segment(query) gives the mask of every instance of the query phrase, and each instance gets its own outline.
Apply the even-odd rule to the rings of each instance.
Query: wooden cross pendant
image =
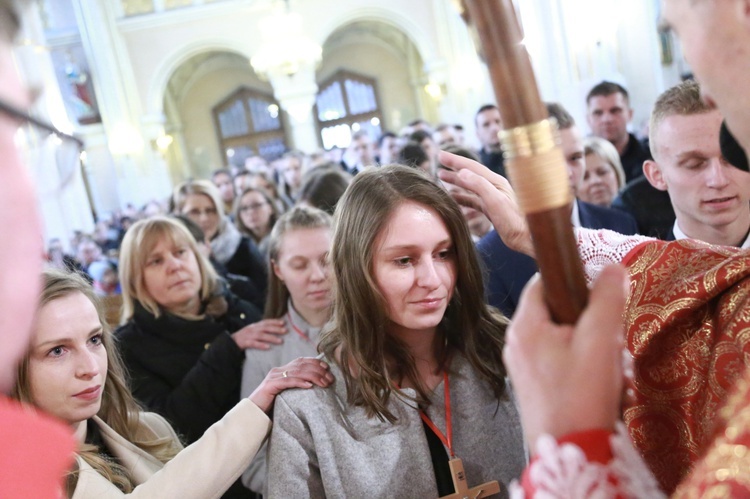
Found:
[[[449,462],[455,492],[449,495],[443,496],[439,499],[480,499],[500,492],[500,487],[498,481],[492,481],[470,488],[467,483],[462,460],[458,458],[452,458]]]

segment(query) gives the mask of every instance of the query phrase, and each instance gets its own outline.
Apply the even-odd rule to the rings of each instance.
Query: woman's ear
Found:
[[[277,261],[272,259],[271,262],[271,266],[273,270],[275,276],[282,282],[284,282],[284,280],[282,276]]]

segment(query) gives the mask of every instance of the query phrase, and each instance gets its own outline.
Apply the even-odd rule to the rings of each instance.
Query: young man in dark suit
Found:
[[[526,255],[510,250],[493,230],[480,241],[477,246],[478,251],[485,264],[487,271],[487,297],[490,304],[500,309],[508,317],[512,316],[519,301],[521,292],[526,283],[538,270],[535,261]],[[571,190],[575,191],[582,178],[585,169],[584,152],[582,137],[572,117],[560,104],[553,103],[547,105],[549,116],[557,120],[560,131],[561,144],[567,165]],[[636,222],[631,216],[623,212],[586,203],[576,199],[571,214],[571,221],[574,226],[595,229],[608,229],[625,234],[635,234],[637,230]]]

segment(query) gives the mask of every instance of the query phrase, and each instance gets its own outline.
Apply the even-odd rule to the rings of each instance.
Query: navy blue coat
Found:
[[[500,309],[506,316],[511,317],[518,305],[522,289],[528,281],[538,270],[534,259],[528,256],[510,249],[503,243],[496,231],[492,230],[480,240],[477,246],[477,251],[485,266],[485,284],[488,303]],[[637,225],[633,217],[626,213],[616,210],[594,205],[577,200],[582,227],[593,229],[609,229],[623,234],[630,235],[637,233]]]

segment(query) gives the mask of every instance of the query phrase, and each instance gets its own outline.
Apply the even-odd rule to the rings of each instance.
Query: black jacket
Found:
[[[168,313],[156,318],[138,303],[133,318],[115,332],[130,378],[130,385],[135,398],[148,409],[165,417],[188,444],[200,438],[206,429],[221,418],[238,402],[244,353],[229,335],[246,325],[260,320],[260,313],[255,307],[226,291],[225,295],[229,308],[225,315],[217,319],[209,317],[194,322]]]
[[[241,241],[234,254],[229,260],[223,264],[229,274],[235,274],[244,276],[251,280],[256,289],[259,291],[261,296],[265,296],[267,284],[266,266],[264,260],[254,242],[246,236],[243,236]]]
[[[506,173],[504,163],[504,157],[502,152],[491,152],[483,148],[479,150],[480,162],[492,171],[500,175],[505,177]]]
[[[669,194],[665,191],[661,191],[652,186],[644,176],[643,176],[628,183],[614,200],[612,204],[613,208],[629,213],[636,221],[638,225],[638,233],[644,235],[661,239],[665,239],[672,230],[676,217],[671,203]]]
[[[229,309],[221,318],[207,318],[196,321],[187,320],[165,312],[157,319],[137,302],[133,318],[115,332],[130,379],[130,386],[135,397],[148,410],[162,415],[170,422],[186,444],[190,444],[202,436],[205,430],[220,419],[238,403],[242,370],[245,354],[236,344],[229,334],[262,318],[257,308],[226,291],[224,295]],[[254,499],[258,496],[245,487],[238,480],[222,495],[222,499]]]

